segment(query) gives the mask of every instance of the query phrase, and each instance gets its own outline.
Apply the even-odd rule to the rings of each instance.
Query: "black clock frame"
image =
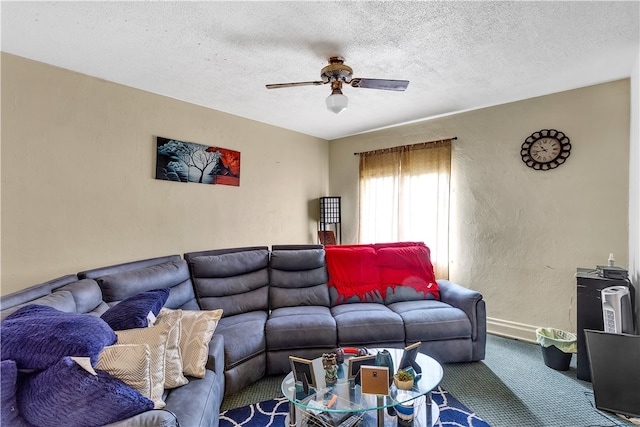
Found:
[[[524,163],[535,170],[540,170],[544,171],[554,169],[564,163],[570,154],[571,146],[569,138],[562,132],[554,129],[542,129],[542,130],[535,132],[527,138],[521,147],[521,158]],[[547,162],[540,162],[532,158],[531,153],[531,147],[536,141],[543,138],[552,138],[557,140],[561,146],[561,150],[557,157]]]

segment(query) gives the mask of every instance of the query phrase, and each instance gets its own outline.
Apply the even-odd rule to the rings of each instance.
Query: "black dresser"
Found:
[[[577,378],[586,381],[591,381],[590,365],[587,350],[585,338],[584,329],[590,329],[600,331],[604,330],[602,311],[601,290],[611,286],[625,286],[630,288],[630,294],[633,307],[635,290],[628,279],[613,279],[600,277],[594,268],[589,269],[583,268],[578,268],[576,273],[577,283]]]

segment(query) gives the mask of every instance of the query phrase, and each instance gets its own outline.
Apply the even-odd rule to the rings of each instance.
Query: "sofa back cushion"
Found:
[[[20,308],[30,304],[34,304],[52,307],[58,310],[69,313],[74,312],[99,316],[110,308],[102,299],[102,293],[98,284],[93,280],[89,279],[77,280],[77,276],[73,275],[74,280],[63,286],[52,289],[52,292],[41,297],[29,300],[15,306],[6,308],[3,305],[3,309],[0,315],[0,321]],[[13,298],[14,302],[19,300]],[[30,295],[27,291],[26,295]]]
[[[131,270],[139,269],[172,261],[176,261],[181,259],[179,255],[171,255],[167,256],[152,258],[105,266],[83,271],[78,273],[78,278],[82,279],[86,278],[93,279],[104,276]]]
[[[75,303],[72,296],[67,294],[63,296],[50,296],[53,290],[58,289],[67,284],[77,281],[78,277],[74,274],[54,279],[41,284],[35,285],[19,291],[0,297],[0,320],[1,320],[25,305],[33,303],[38,300],[37,304],[57,307],[60,311],[75,311]]]
[[[189,265],[200,308],[206,310],[223,309],[223,317],[254,311],[268,311],[269,259],[269,252],[267,247],[249,247],[186,253],[184,256]]]
[[[283,307],[304,306],[321,306],[330,307],[329,293],[327,284],[328,278],[323,247],[319,245],[309,245],[291,246],[277,245],[272,247],[269,274],[270,272],[269,302],[271,310]]]
[[[174,309],[178,308],[197,309],[197,304],[193,287],[186,262],[176,255],[169,257],[163,257],[132,262],[91,270],[79,273],[79,277],[95,278],[102,291],[103,300],[112,306],[118,302],[142,292],[159,289],[170,288],[170,295],[165,306]]]
[[[2,310],[0,318],[3,320],[23,307],[34,304],[43,306],[52,307],[63,312],[72,313],[76,312],[76,304],[72,294],[68,291],[61,291],[46,295],[13,307]]]
[[[85,313],[99,316],[109,309],[109,307],[102,299],[102,292],[97,282],[91,279],[83,279],[64,286],[55,290],[53,295],[63,292],[70,292],[75,302],[75,311],[79,313]]]

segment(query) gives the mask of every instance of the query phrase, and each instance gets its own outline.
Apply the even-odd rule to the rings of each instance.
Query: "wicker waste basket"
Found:
[[[575,334],[568,332],[552,328],[538,328],[536,331],[537,342],[541,345],[542,352],[545,365],[553,369],[561,371],[565,371],[569,369],[572,356],[577,350],[577,338]]]

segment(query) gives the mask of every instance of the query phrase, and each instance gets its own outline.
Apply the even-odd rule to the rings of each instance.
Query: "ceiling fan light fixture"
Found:
[[[344,58],[339,56],[329,57],[329,64],[321,69],[321,80],[285,83],[267,84],[265,88],[270,89],[304,86],[331,84],[332,92],[326,99],[326,106],[329,111],[338,114],[346,110],[348,105],[348,98],[342,93],[341,89],[343,84],[349,85],[355,88],[363,88],[396,91],[405,91],[410,81],[404,80],[374,79],[353,77],[353,72],[352,68],[344,64]]]
[[[347,109],[348,103],[348,97],[343,94],[339,88],[334,88],[331,93],[326,99],[326,105],[328,110],[334,112],[332,113],[338,114],[342,112]]]

